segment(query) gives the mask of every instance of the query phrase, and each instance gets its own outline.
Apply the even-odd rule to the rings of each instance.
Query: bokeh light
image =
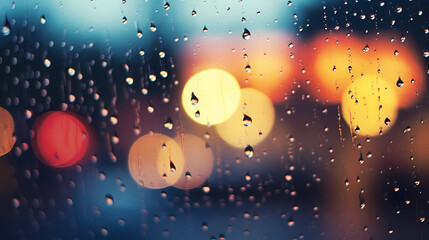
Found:
[[[59,168],[73,165],[80,161],[88,153],[90,142],[95,140],[91,138],[89,130],[83,118],[76,114],[68,112],[55,111],[46,113],[37,118],[33,128],[32,144],[33,150],[40,161],[49,166]]]
[[[170,138],[164,135],[156,133],[152,133],[143,136],[136,140],[129,151],[128,160],[128,168],[131,175],[135,182],[144,187],[154,189],[158,189],[167,187],[177,182],[182,175],[184,175],[185,161],[182,150],[177,142]]]
[[[379,75],[395,88],[398,95],[399,107],[406,108],[414,106],[424,94],[427,80],[422,62],[423,58],[417,52],[414,45],[411,40],[389,32],[385,32],[372,38],[375,40],[370,41],[370,49],[375,50],[373,63],[371,71],[374,73],[379,72]]]
[[[396,120],[398,108],[398,101],[396,93],[392,86],[382,79],[376,76],[366,75],[357,79],[347,87],[347,89],[343,94],[341,105],[342,115],[344,119],[354,133],[364,136],[376,136],[389,130],[394,124]]]
[[[179,179],[174,185],[176,187],[182,189],[191,189],[196,188],[202,185],[210,176],[213,169],[214,163],[214,156],[210,146],[202,139],[196,136],[189,134],[182,134],[173,139],[179,143],[183,151],[185,159],[185,174],[182,174]]]
[[[365,54],[362,50],[365,46],[361,41],[359,36],[351,35],[344,32],[329,34],[325,33],[321,34],[316,34],[314,38],[307,45],[302,55],[305,72],[301,76],[307,83],[308,88],[312,95],[320,101],[324,103],[328,103],[335,104],[340,103],[342,94],[345,89],[352,81],[363,73],[365,68]]]
[[[266,138],[270,132],[273,126],[275,117],[275,113],[273,105],[270,99],[263,93],[255,89],[249,88],[241,89],[241,96],[240,105],[234,113],[232,117],[223,123],[215,126],[217,132],[223,140],[235,147],[242,148],[246,147],[248,145],[254,146]]]
[[[212,35],[202,38],[197,38],[191,41],[190,45],[182,51],[183,61],[186,67],[183,71],[184,78],[188,78],[196,71],[212,68],[216,68],[224,70],[232,74],[238,81],[241,87],[245,87],[256,88],[268,96],[272,101],[277,102],[283,101],[293,87],[300,68],[297,55],[299,53],[298,49],[301,44],[295,37],[283,32],[277,32],[255,31],[250,39],[244,41],[241,37],[234,37],[226,35]]]
[[[205,125],[212,125],[221,123],[231,117],[238,105],[240,98],[240,88],[235,78],[230,74],[224,71],[216,69],[210,69],[198,73],[188,80],[183,90],[182,97],[182,103],[187,115],[197,123]]]
[[[14,121],[12,117],[8,111],[3,108],[0,107],[0,156],[2,156],[8,153],[12,148],[15,142],[15,140],[13,136],[14,132]]]

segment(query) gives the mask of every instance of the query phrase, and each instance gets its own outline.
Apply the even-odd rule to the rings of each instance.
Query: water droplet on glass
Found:
[[[246,126],[246,127],[251,125],[252,123],[252,118],[245,114],[243,114],[243,125]]]
[[[175,172],[176,171],[176,167],[174,163],[170,160],[170,170],[171,172]]]
[[[390,119],[386,117],[385,122],[384,120],[385,125],[389,126],[391,124],[391,120]]]
[[[137,32],[137,37],[140,38],[142,38],[143,35],[141,30],[139,28]]]
[[[250,39],[251,34],[250,33],[250,32],[246,27],[243,32],[242,37],[245,41],[246,40]]]
[[[397,87],[403,87],[404,85],[404,83],[400,77],[399,77],[396,83]]]
[[[157,30],[156,26],[152,23],[150,25],[150,29],[153,33],[154,32]]]
[[[253,148],[249,145],[248,144],[244,150],[244,154],[245,152],[246,157],[250,158],[252,157],[254,153]]]
[[[193,91],[191,94],[191,104],[195,106],[196,105],[198,104],[199,100],[195,95]]]
[[[9,22],[7,18],[6,17],[4,25],[2,27],[2,32],[4,36],[8,36],[10,33],[10,29],[11,27]]]
[[[166,10],[169,10],[170,6],[170,5],[167,1],[164,6],[165,11]]]
[[[127,18],[124,16],[122,19],[122,23],[125,24],[127,23]]]
[[[40,19],[41,24],[45,24],[46,23],[46,19],[44,15],[42,15]]]
[[[195,117],[198,118],[200,117],[200,112],[198,109],[195,113]]]
[[[190,172],[188,171],[186,171],[185,178],[186,176],[186,180],[191,180],[192,177]]]
[[[112,195],[108,194],[105,196],[106,205],[108,206],[112,206],[114,202],[113,197]]]
[[[168,118],[166,122],[164,123],[164,127],[169,130],[172,130],[173,128],[173,122],[171,118]]]
[[[245,70],[246,72],[250,72],[251,70],[251,66],[250,65],[246,65]]]

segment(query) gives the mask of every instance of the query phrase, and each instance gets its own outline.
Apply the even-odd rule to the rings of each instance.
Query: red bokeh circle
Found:
[[[58,168],[70,166],[78,162],[88,153],[90,140],[90,134],[89,127],[81,116],[68,112],[54,111],[56,112],[49,112],[42,115],[37,119],[33,127],[32,144],[33,150],[40,161],[49,166]]]

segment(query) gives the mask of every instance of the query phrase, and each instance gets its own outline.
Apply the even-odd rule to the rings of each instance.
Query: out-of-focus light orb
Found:
[[[173,185],[176,187],[182,189],[192,189],[200,186],[210,177],[214,164],[214,157],[211,149],[204,140],[196,136],[188,134],[184,134],[184,135],[174,138],[179,144],[183,150],[185,159],[185,171],[181,175],[178,181]]]
[[[427,76],[424,69],[423,59],[416,49],[411,39],[404,39],[402,43],[400,34],[385,32],[375,37],[377,40],[370,41],[369,45],[375,56],[372,71],[377,73],[379,70],[379,75],[389,83],[396,88],[398,94],[399,104],[399,108],[406,108],[414,106],[424,94],[426,87]]]
[[[398,101],[396,91],[393,86],[382,79],[374,75],[370,76],[366,75],[359,78],[349,85],[343,95],[341,105],[342,114],[343,118],[355,134],[363,136],[377,136],[381,133],[387,132],[394,124],[396,120],[398,108]]]
[[[301,43],[289,34],[281,32],[269,32],[260,30],[252,32],[252,37],[248,40],[243,40],[240,36],[236,37],[227,35],[210,35],[203,37],[192,39],[190,43],[181,53],[183,60],[186,64],[187,68],[183,69],[184,78],[191,76],[194,72],[212,68],[222,69],[233,75],[237,80],[242,88],[254,88],[259,90],[268,96],[274,102],[279,102],[284,101],[286,95],[291,92],[300,69],[298,51]]]
[[[235,78],[227,72],[216,69],[209,69],[198,73],[191,77],[185,85],[182,94],[182,103],[187,115],[197,123],[205,125],[213,125],[218,124],[230,118],[236,109],[240,99],[240,88]]]
[[[14,121],[12,117],[8,111],[3,108],[0,107],[0,156],[2,156],[6,154],[11,150],[15,143],[15,138],[13,137],[14,129]]]
[[[88,153],[90,143],[95,139],[90,139],[91,137],[88,127],[84,119],[80,116],[76,114],[68,112],[55,111],[46,113],[38,117],[33,127],[32,144],[33,150],[40,161],[49,166],[58,168],[70,166],[80,161]]]
[[[243,148],[249,145],[254,146],[261,142],[270,132],[274,124],[275,114],[273,105],[270,99],[263,93],[255,89],[249,88],[241,89],[241,98],[239,107],[236,110],[231,118],[221,124],[216,125],[216,131],[224,141],[233,146],[239,148]]]
[[[365,66],[364,62],[365,57],[368,53],[363,51],[365,44],[357,37],[353,35],[348,36],[345,32],[331,34],[325,33],[315,35],[312,41],[308,43],[302,55],[305,72],[300,78],[308,82],[305,84],[313,96],[323,103],[335,104],[340,103],[342,94],[347,86],[351,83],[354,78],[357,79],[364,72]]]
[[[176,183],[184,173],[185,161],[182,150],[177,142],[165,135],[155,133],[145,135],[136,140],[131,147],[128,158],[128,166],[130,174],[137,184],[141,186],[153,189],[159,189],[164,188]]]

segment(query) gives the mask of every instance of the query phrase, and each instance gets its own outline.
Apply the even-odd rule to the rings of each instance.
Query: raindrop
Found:
[[[397,87],[403,87],[404,85],[404,83],[400,77],[399,77],[397,82],[396,83]]]
[[[166,10],[169,10],[170,6],[170,5],[167,1],[164,6],[165,11]]]
[[[199,100],[195,95],[193,91],[191,94],[191,104],[195,106],[196,105],[198,104]]]
[[[190,172],[188,171],[186,171],[185,178],[186,176],[186,180],[189,180],[187,181],[191,180],[192,177]]]
[[[362,164],[364,163],[362,152],[360,152],[360,155],[358,161],[361,165]]]
[[[153,33],[154,32],[157,30],[156,26],[152,23],[150,25],[150,29]]]
[[[198,109],[195,113],[195,117],[198,118],[200,117],[200,112]]]
[[[105,196],[106,205],[108,206],[112,206],[114,202],[113,197],[112,195],[108,194]]]
[[[246,65],[245,70],[246,72],[250,72],[251,70],[251,66],[250,65]]]
[[[137,37],[140,38],[142,38],[143,35],[141,30],[139,28],[137,32]]]
[[[246,40],[250,39],[251,34],[250,33],[248,29],[246,27],[243,32],[242,37],[245,41]]]
[[[391,120],[390,119],[386,117],[385,122],[384,120],[385,125],[389,126],[391,124]]]
[[[10,33],[10,29],[11,27],[9,22],[7,18],[5,19],[5,23],[2,27],[2,32],[4,36],[8,36]]]
[[[252,123],[252,118],[245,114],[243,114],[243,125],[247,127],[251,125]]]
[[[207,27],[205,25],[202,31],[203,33],[204,31],[204,33],[208,31]]]
[[[166,122],[164,123],[164,127],[169,130],[172,130],[173,128],[173,122],[171,118],[168,118]]]
[[[191,14],[193,15],[191,16],[196,16],[197,14],[197,13],[194,9]]]
[[[125,24],[127,23],[127,18],[124,16],[122,19],[122,23]]]
[[[40,19],[41,24],[45,24],[46,23],[46,19],[44,15],[42,15]]]
[[[244,154],[245,152],[246,157],[250,158],[253,157],[254,152],[252,147],[249,145],[248,144],[244,150]]]
[[[176,167],[174,163],[170,160],[170,170],[171,172],[175,172],[176,171]]]

